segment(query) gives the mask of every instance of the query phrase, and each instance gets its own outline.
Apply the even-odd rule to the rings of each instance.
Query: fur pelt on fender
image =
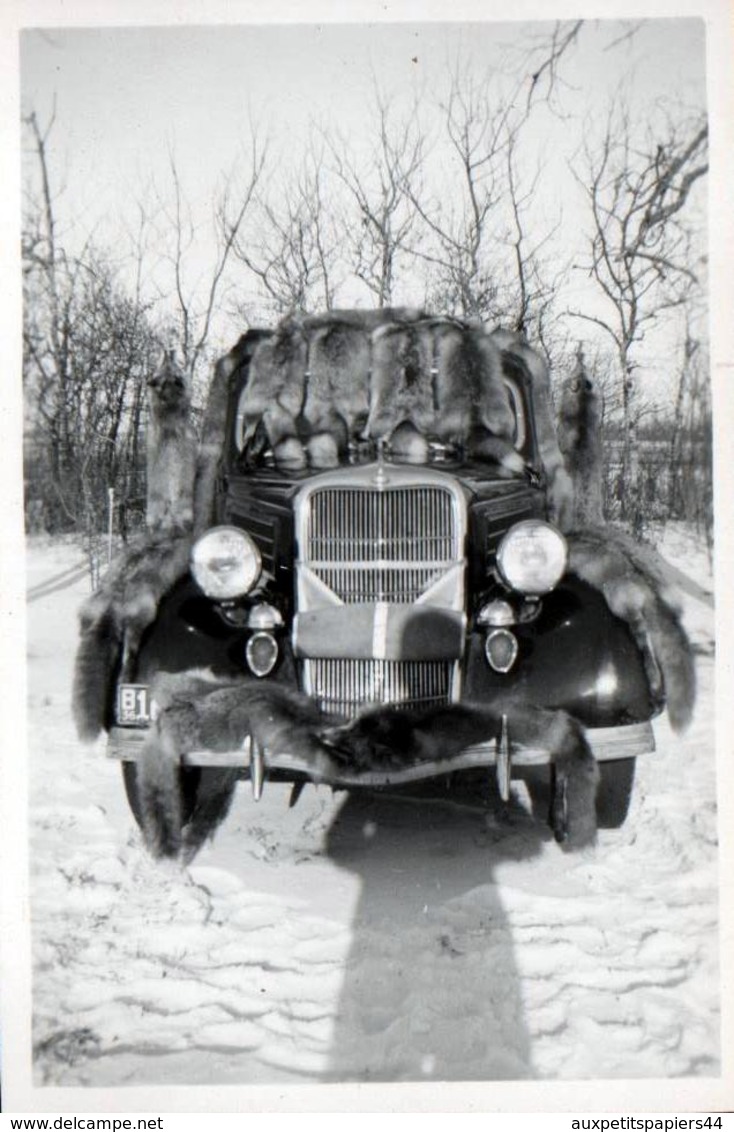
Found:
[[[644,658],[651,687],[656,694],[664,693],[669,719],[674,730],[680,731],[690,723],[695,700],[696,684],[692,648],[680,620],[679,609],[672,596],[664,572],[664,564],[652,547],[636,545],[630,537],[612,527],[594,527],[567,534],[569,553],[568,570],[601,592],[612,612],[627,623]]]
[[[563,384],[558,415],[558,440],[573,486],[573,514],[570,522],[571,530],[603,523],[602,445],[601,434],[602,401],[596,387],[587,374],[580,355],[575,370]]]
[[[548,484],[548,495],[551,519],[565,532],[571,528],[573,517],[573,485],[562,456],[554,423],[549,374],[546,366],[541,357],[528,344],[522,335],[503,329],[492,331],[491,337],[500,349],[524,366],[531,378],[536,431],[541,462]]]
[[[109,714],[115,674],[119,671],[121,680],[131,679],[136,654],[144,631],[154,621],[161,598],[188,570],[192,535],[190,531],[158,531],[144,533],[132,540],[104,577],[97,591],[89,597],[80,610],[80,638],[75,661],[72,697],[73,715],[80,739],[92,741],[105,726]]]
[[[190,419],[190,399],[187,381],[172,352],[166,352],[159,369],[148,382],[149,398],[149,416],[147,432],[147,496],[146,523],[149,529],[163,531],[190,527],[193,522],[193,494],[196,453],[196,438]]]

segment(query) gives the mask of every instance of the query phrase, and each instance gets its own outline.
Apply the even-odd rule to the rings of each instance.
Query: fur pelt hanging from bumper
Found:
[[[599,772],[581,726],[564,712],[507,704],[490,708],[462,703],[423,711],[404,711],[389,706],[372,709],[346,725],[324,714],[310,698],[284,686],[248,680],[227,683],[197,672],[160,676],[152,689],[160,711],[138,762],[138,790],[146,841],[152,853],[162,856],[188,855],[213,833],[217,823],[205,830],[201,820],[188,828],[183,820],[179,773],[181,755],[200,749],[227,751],[242,746],[248,736],[264,748],[301,757],[315,782],[368,771],[391,771],[427,762],[448,760],[472,743],[489,742],[498,737],[504,711],[512,734],[518,741],[546,743],[556,778],[558,803],[550,819],[556,838],[570,849],[593,843],[596,831],[594,802]],[[226,813],[226,798],[218,810],[209,797],[209,816]],[[231,790],[229,782],[223,784],[223,794]]]
[[[80,738],[91,742],[107,725],[115,676],[130,679],[133,664],[143,633],[155,619],[161,597],[188,571],[192,536],[190,531],[159,531],[143,533],[132,540],[106,574],[97,590],[85,602],[80,611],[80,637],[75,660],[72,696],[73,715]]]
[[[668,716],[673,730],[682,731],[690,722],[695,701],[696,687],[695,668],[691,645],[680,619],[680,610],[666,577],[665,564],[652,547],[636,542],[627,533],[610,526],[597,526],[570,533],[566,536],[569,550],[568,570],[600,592],[604,597],[612,613],[627,623],[644,659],[649,683],[654,694],[665,698]]]

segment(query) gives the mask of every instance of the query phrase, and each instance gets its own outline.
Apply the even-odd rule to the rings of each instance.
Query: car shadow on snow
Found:
[[[505,862],[526,859],[536,855],[551,833],[513,797],[505,807],[490,784],[473,779],[448,787],[444,781],[400,791],[349,794],[327,833],[326,852],[339,867],[360,875],[361,892],[352,927],[353,940],[345,968],[326,1080],[337,1081],[507,1080],[532,1076],[530,1045],[515,960],[512,928],[502,904],[496,870]]]

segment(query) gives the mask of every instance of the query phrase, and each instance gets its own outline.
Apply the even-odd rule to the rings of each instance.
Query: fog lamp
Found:
[[[264,677],[271,673],[274,668],[278,658],[279,651],[277,641],[270,632],[258,631],[249,638],[246,647],[246,657],[249,668],[256,677]]]
[[[252,589],[260,575],[262,567],[260,552],[251,537],[244,530],[229,526],[219,526],[209,530],[194,544],[191,554],[191,572],[196,582],[207,597],[219,600],[227,600],[244,595]]]
[[[267,603],[263,603],[252,606],[249,612],[247,623],[248,627],[252,630],[271,630],[283,625],[283,619],[278,609]]]
[[[512,625],[516,621],[516,616],[512,606],[509,602],[502,600],[494,600],[484,605],[479,611],[477,618],[477,623],[482,626],[490,626],[494,627]]]
[[[565,539],[556,528],[541,520],[526,520],[512,526],[502,540],[497,551],[497,567],[503,579],[512,589],[524,594],[536,597],[551,591],[565,572],[567,561],[567,547]]]
[[[495,671],[501,673],[507,673],[512,667],[518,655],[518,641],[512,632],[504,628],[499,628],[491,631],[487,636],[485,643],[485,653],[490,667]]]

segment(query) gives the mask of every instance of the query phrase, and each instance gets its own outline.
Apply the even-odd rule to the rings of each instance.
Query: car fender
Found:
[[[555,589],[543,598],[538,616],[534,620],[511,627],[518,641],[518,655],[510,671],[501,674],[491,669],[485,654],[486,631],[478,629],[470,633],[467,645],[463,699],[481,701],[506,693],[539,707],[564,709],[588,727],[611,727],[647,721],[661,710],[662,704],[650,688],[643,657],[626,623],[613,615],[600,592],[568,574]]]

